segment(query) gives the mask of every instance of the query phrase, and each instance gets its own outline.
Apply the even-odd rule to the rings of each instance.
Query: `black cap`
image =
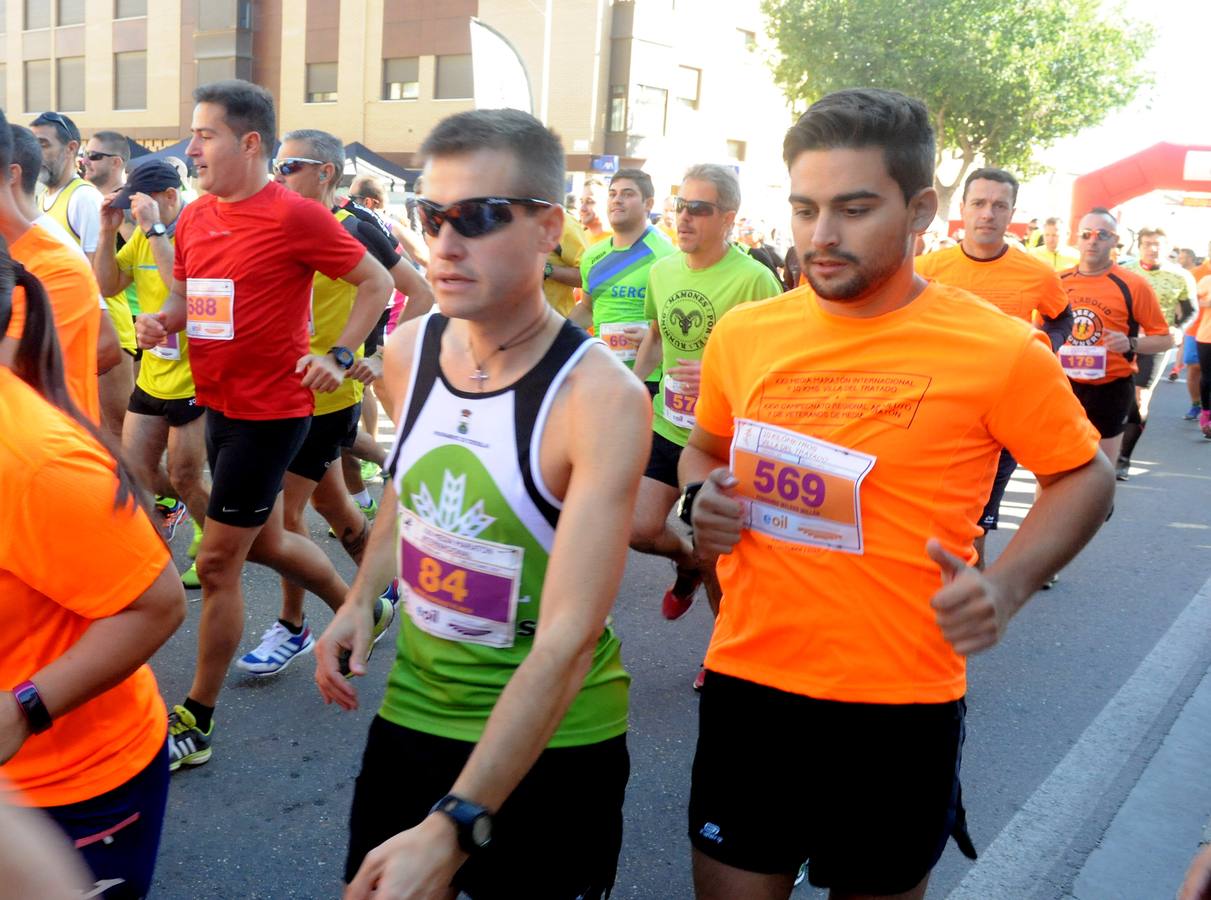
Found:
[[[135,193],[153,194],[171,188],[180,188],[181,184],[178,170],[165,160],[155,159],[143,163],[132,169],[125,184],[110,204],[110,208],[125,209],[130,208],[130,196]]]
[[[63,143],[74,141],[79,143],[81,139],[80,131],[74,122],[67,116],[57,112],[49,111],[40,114],[31,123],[31,127],[35,126],[52,125],[67,139]]]

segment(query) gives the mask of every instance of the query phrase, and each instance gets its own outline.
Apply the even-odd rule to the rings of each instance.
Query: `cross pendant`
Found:
[[[489,376],[482,368],[477,368],[475,372],[469,376],[469,377],[477,382],[480,390],[482,390],[484,383],[488,380]]]

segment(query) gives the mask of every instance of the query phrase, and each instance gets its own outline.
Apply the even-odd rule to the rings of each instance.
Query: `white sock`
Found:
[[[365,508],[370,506],[372,502],[368,489],[364,489],[360,492],[352,495],[355,501],[360,507]]]

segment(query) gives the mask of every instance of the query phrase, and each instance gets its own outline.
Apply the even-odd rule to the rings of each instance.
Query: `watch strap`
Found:
[[[472,854],[482,849],[491,840],[481,842],[476,840],[474,833],[474,825],[481,819],[486,819],[490,825],[492,817],[486,808],[452,794],[448,794],[435,803],[430,812],[444,814],[454,822],[460,847],[467,853]]]
[[[682,493],[678,503],[677,514],[679,519],[687,525],[692,525],[691,519],[692,507],[698,493],[703,486],[703,482],[695,482],[687,484]]]
[[[32,733],[37,734],[47,731],[52,725],[52,720],[36,686],[32,681],[27,680],[13,687],[13,694],[19,705]]]

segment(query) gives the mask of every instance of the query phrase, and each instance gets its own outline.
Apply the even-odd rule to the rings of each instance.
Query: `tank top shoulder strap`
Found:
[[[395,442],[384,468],[390,476],[394,476],[396,463],[404,440],[413,427],[440,374],[440,353],[442,336],[449,320],[438,312],[434,310],[425,316],[418,330],[413,352],[411,372],[406,396],[407,401],[398,422]]]

